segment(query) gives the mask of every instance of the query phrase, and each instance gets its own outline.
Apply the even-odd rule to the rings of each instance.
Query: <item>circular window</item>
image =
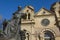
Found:
[[[50,21],[47,19],[43,19],[41,23],[44,27],[45,26],[49,25]]]

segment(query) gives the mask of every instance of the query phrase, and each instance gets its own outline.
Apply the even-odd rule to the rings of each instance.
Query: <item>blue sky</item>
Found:
[[[26,5],[30,5],[34,7],[35,8],[35,12],[38,12],[36,11],[41,10],[39,9],[43,7],[49,10],[51,5],[55,2],[57,2],[57,0],[0,0],[0,14],[3,18],[4,19],[11,19],[12,15],[12,13],[14,13],[17,9],[18,5],[22,6],[23,9]]]

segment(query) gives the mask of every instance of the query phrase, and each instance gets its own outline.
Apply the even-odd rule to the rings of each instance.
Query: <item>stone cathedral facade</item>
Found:
[[[35,9],[31,6],[27,6],[23,9],[22,10],[21,12],[25,14],[25,16],[24,15],[21,17],[25,17],[23,18],[21,20],[21,24],[20,28],[21,26],[21,30],[25,30],[26,31],[25,36],[26,36],[25,40],[60,40],[60,2],[55,2],[57,3],[53,3],[51,6],[50,10],[44,9],[46,8],[41,8],[39,11],[35,13],[34,10]],[[16,13],[16,12],[15,11],[15,13]]]
[[[26,14],[26,18],[21,20],[21,30],[25,30],[26,32],[26,39],[24,40],[60,40],[60,2],[57,2],[53,4],[52,5],[50,9],[51,10],[44,9],[46,8],[42,8],[37,12],[35,14],[34,9],[32,6],[27,6],[21,11]]]

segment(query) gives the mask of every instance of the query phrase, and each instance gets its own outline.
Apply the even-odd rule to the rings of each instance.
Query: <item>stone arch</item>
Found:
[[[41,33],[44,33],[45,31],[49,31],[53,33],[56,38],[56,34],[52,29],[46,28],[44,29],[42,29]]]
[[[54,34],[52,32],[48,30],[45,30],[47,31],[43,31],[45,32],[44,35],[44,39],[46,40],[47,39],[51,40],[55,40]]]
[[[29,12],[28,14],[28,18],[29,20],[31,16]]]
[[[44,36],[46,32],[50,32],[52,36],[53,35],[52,39],[53,37],[54,39],[55,40],[56,34],[52,29],[46,28],[44,29],[42,29],[40,33],[41,40],[44,40]]]

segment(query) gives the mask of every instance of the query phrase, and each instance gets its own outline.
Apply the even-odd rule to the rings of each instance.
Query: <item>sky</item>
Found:
[[[23,8],[28,5],[30,5],[34,7],[35,12],[39,11],[42,7],[43,7],[49,10],[51,6],[53,3],[59,1],[57,0],[0,0],[0,14],[2,17],[2,19],[11,19],[12,15],[17,9],[18,6],[21,6]]]
[[[0,0],[0,14],[2,17],[2,19],[9,19],[7,20],[11,19],[12,15],[17,9],[18,6],[21,6],[23,8],[28,5],[30,5],[34,7],[35,12],[39,11],[42,7],[43,7],[49,10],[51,6],[53,3],[59,1],[57,0]]]
[[[11,19],[12,15],[18,9],[18,6],[20,6],[23,8],[26,6],[30,5],[34,7],[34,11],[37,12],[43,7],[46,8],[48,11],[53,3],[58,1],[58,0],[0,0],[0,19],[1,19],[1,16],[2,16],[2,20],[0,20],[0,28],[2,28],[1,23],[2,20],[7,19],[7,20],[10,20]],[[60,0],[59,0],[60,1]]]

